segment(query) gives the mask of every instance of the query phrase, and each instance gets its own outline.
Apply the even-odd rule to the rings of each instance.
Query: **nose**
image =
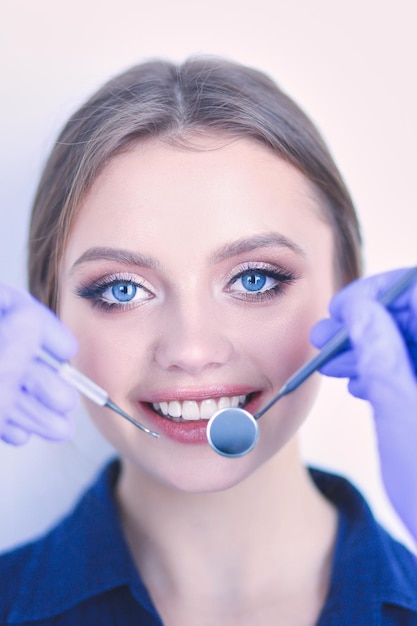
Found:
[[[204,371],[222,366],[228,363],[233,359],[235,350],[230,335],[227,330],[227,325],[213,306],[193,306],[185,304],[173,310],[166,311],[163,326],[155,350],[155,358],[159,366],[166,370],[184,372],[190,375],[197,375]]]

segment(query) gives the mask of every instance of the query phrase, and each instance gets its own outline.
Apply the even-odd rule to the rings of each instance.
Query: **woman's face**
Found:
[[[289,442],[308,412],[316,394],[317,381],[314,377],[293,393],[283,398],[259,421],[260,436],[257,448],[245,457],[230,460],[217,455],[207,444],[205,429],[209,417],[220,407],[241,404],[254,413],[267,403],[285,382],[314,352],[308,340],[310,328],[325,312],[334,287],[332,230],[321,216],[319,201],[311,184],[302,174],[262,146],[249,140],[222,143],[206,138],[198,150],[181,149],[153,139],[111,160],[84,199],[70,235],[60,270],[60,316],[78,337],[80,349],[73,363],[107,391],[113,401],[146,426],[160,433],[160,439],[153,439],[107,409],[91,405],[89,411],[98,428],[135,468],[172,487],[193,491],[219,490],[237,484]]]

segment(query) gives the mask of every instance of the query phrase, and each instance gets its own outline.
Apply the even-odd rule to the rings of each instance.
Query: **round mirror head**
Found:
[[[207,426],[207,438],[210,445],[214,451],[223,456],[231,458],[243,456],[253,449],[258,439],[258,425],[252,414],[245,410],[240,408],[226,408],[218,411],[209,419]]]

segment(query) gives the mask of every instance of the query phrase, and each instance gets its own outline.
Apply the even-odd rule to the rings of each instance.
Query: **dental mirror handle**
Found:
[[[129,421],[144,432],[158,438],[159,434],[147,428],[123,411],[123,410],[110,400],[108,393],[102,388],[67,362],[65,361],[60,361],[54,357],[44,349],[40,348],[36,354],[38,358],[57,372],[61,378],[70,384],[86,397],[99,406],[106,406],[120,415]]]
[[[292,375],[283,386],[275,397],[261,410],[253,417],[257,420],[266,412],[282,397],[298,388],[304,381],[338,354],[348,348],[349,342],[348,332],[342,327],[334,336],[330,338],[317,355],[316,355]]]
[[[323,346],[319,353],[305,364],[290,377],[277,394],[266,406],[253,416],[243,409],[236,408],[224,409],[217,412],[210,419],[207,426],[207,438],[210,445],[218,454],[231,458],[243,456],[253,449],[258,439],[258,427],[257,420],[275,404],[280,398],[296,389],[310,376],[338,354],[349,347],[349,339],[347,331],[342,328]],[[393,303],[400,294],[417,279],[417,265],[407,271],[385,291],[381,295],[377,300],[386,307]]]

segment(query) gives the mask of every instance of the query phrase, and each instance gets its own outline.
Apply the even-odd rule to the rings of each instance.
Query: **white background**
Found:
[[[157,55],[180,61],[194,53],[216,53],[264,70],[298,101],[321,129],[351,190],[361,218],[365,242],[366,273],[416,263],[416,166],[417,124],[415,6],[414,0],[342,0],[232,0],[145,2],[138,0],[61,0],[15,0],[3,5],[0,28],[1,98],[0,280],[25,286],[25,243],[30,202],[42,164],[60,126],[77,105],[107,78],[134,63]],[[69,444],[50,444],[37,440],[18,450],[0,442],[0,548],[6,548],[41,532],[67,510],[110,451],[81,412],[76,416],[77,434]],[[319,401],[303,432],[303,452],[308,461],[340,472],[351,478],[367,496],[377,516],[396,535],[412,545],[384,496],[379,480],[370,412],[365,404],[348,396],[343,381],[325,381]]]

